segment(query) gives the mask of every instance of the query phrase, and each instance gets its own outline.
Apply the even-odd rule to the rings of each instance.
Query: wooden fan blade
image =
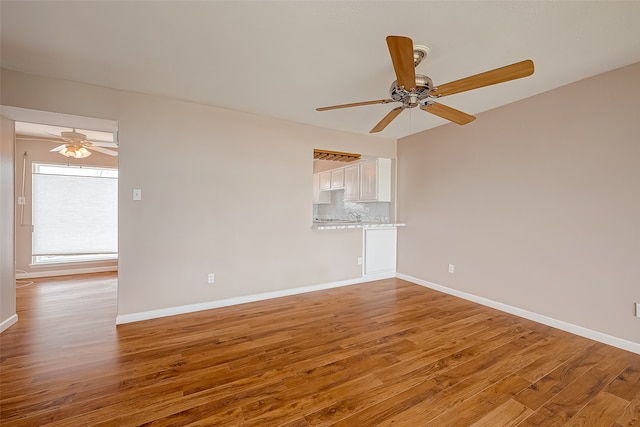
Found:
[[[50,150],[50,152],[58,152],[62,150],[66,147],[66,144],[63,144],[55,148]]]
[[[393,109],[379,122],[370,130],[370,133],[374,133],[379,132],[385,129],[402,111],[405,108],[401,106]]]
[[[54,142],[59,143],[64,141],[59,137],[55,138],[54,138],[39,136],[34,135],[30,135],[16,134],[16,140],[37,141]]]
[[[386,39],[391,58],[394,68],[399,86],[403,86],[408,91],[416,87],[416,82],[414,62],[413,51],[413,43],[410,38],[401,36],[388,36]]]
[[[99,147],[112,148],[118,148],[118,146],[116,143],[109,141],[99,141],[87,140],[83,142],[89,145],[89,148],[97,146]]]
[[[118,148],[118,144],[114,142],[108,141],[91,141],[87,140],[88,143],[93,147],[97,147],[114,148]]]
[[[424,111],[438,116],[458,124],[460,125],[464,125],[469,123],[476,119],[476,117],[463,112],[448,106],[434,102],[434,103],[426,105],[421,105],[420,108]]]
[[[383,99],[379,100],[375,100],[354,103],[337,105],[333,106],[322,107],[316,108],[316,111],[324,111],[337,109],[353,107],[360,106],[376,104],[386,104],[395,101],[391,99]]]
[[[445,96],[474,89],[521,78],[532,75],[534,71],[534,65],[532,60],[527,60],[506,66],[482,73],[437,86],[431,93],[431,96]]]
[[[99,152],[112,156],[117,156],[119,152],[96,146],[92,146],[90,147],[86,147],[90,150]]]

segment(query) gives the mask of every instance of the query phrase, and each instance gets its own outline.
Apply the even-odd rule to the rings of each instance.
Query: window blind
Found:
[[[63,173],[73,173],[70,167],[66,172],[58,170],[51,174],[38,172],[36,167],[32,176],[32,190],[33,204],[32,221],[33,225],[32,246],[32,256],[95,254],[117,254],[117,177],[80,176]]]

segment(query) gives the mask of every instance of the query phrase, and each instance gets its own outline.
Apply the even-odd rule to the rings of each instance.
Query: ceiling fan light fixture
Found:
[[[66,157],[81,158],[85,158],[91,155],[91,152],[84,147],[67,146],[58,152]]]
[[[89,156],[92,154],[89,150],[84,147],[79,148],[81,149],[76,150],[76,158],[84,158]]]

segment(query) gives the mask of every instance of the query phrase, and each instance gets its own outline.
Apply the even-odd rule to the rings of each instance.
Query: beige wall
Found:
[[[640,344],[640,320],[633,315],[633,302],[640,302],[640,90],[640,64],[635,64],[484,113],[468,126],[445,125],[398,141],[398,218],[409,225],[398,232],[398,271],[403,274],[526,310]],[[455,264],[455,275],[447,272],[448,263]]]
[[[397,142],[389,139],[343,133],[201,105],[31,76],[2,70],[2,104],[6,105],[116,120],[119,124],[119,275],[118,311],[120,315],[333,282],[360,277],[361,269],[357,262],[362,250],[362,236],[360,230],[311,231],[312,203],[312,154],[315,147],[395,158]],[[133,201],[131,195],[133,188],[142,189],[142,201]],[[205,275],[211,272],[216,274],[216,283],[208,286]]]
[[[1,329],[7,328],[16,314],[15,285],[15,279],[14,270],[15,266],[14,243],[14,166],[13,162],[14,146],[14,122],[3,116],[0,116],[1,121],[0,126],[0,321]]]
[[[31,267],[32,249],[31,217],[32,213],[32,185],[31,174],[33,162],[38,162],[67,164],[67,159],[59,154],[48,151],[60,144],[49,142],[16,139],[15,164],[15,187],[16,195],[22,195],[22,176],[24,152],[26,155],[26,169],[24,186],[26,202],[24,206],[24,214],[22,222],[20,205],[16,212],[16,268],[18,273],[26,272],[27,277],[34,275],[44,275],[50,272],[64,271],[68,273],[73,270],[98,268],[103,269],[115,269],[118,261],[105,261],[90,263],[78,263]],[[85,166],[95,166],[118,167],[118,158],[97,152],[93,152],[91,156],[83,160],[69,159],[70,164],[81,164]]]
[[[118,120],[118,112],[119,92],[111,89],[63,80],[57,80],[0,69],[2,79],[0,97],[2,105],[49,112],[113,120]]]

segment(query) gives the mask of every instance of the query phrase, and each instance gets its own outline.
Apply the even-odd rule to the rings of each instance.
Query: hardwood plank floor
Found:
[[[640,426],[640,356],[397,279],[391,279],[306,294],[123,325],[115,327],[117,279],[113,272],[79,276],[37,279],[32,286],[17,289],[19,322],[0,335],[0,424],[4,426],[286,426],[615,426]]]

